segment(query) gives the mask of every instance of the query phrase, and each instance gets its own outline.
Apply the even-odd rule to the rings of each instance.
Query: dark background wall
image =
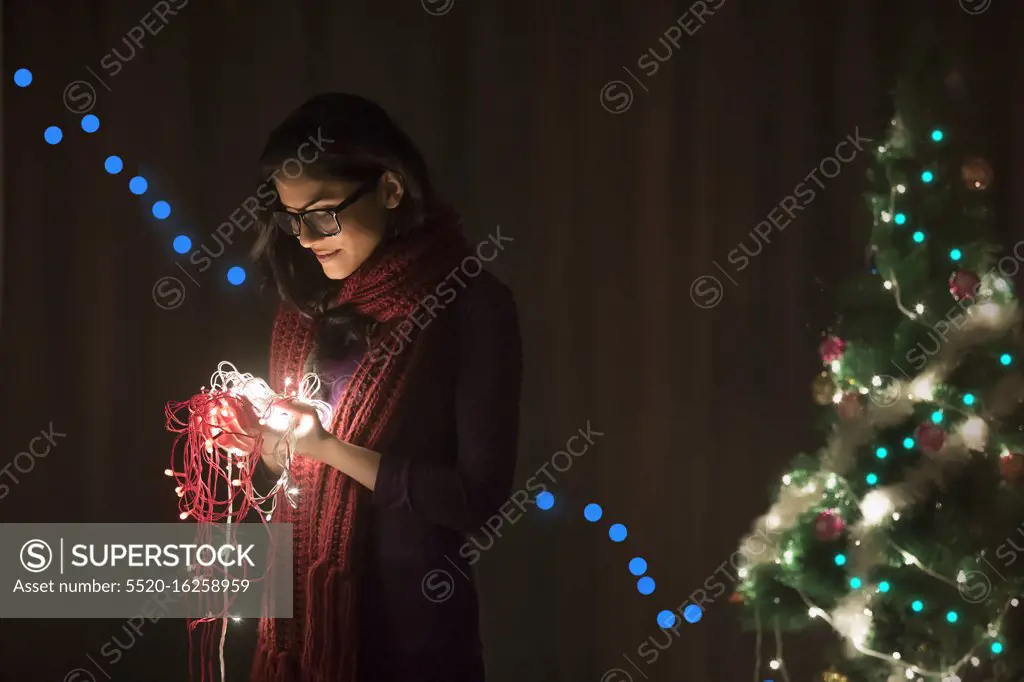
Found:
[[[309,94],[348,90],[376,99],[404,125],[428,157],[443,193],[460,209],[475,240],[499,229],[514,240],[491,265],[518,296],[526,359],[518,481],[525,481],[586,422],[605,434],[552,485],[558,504],[512,524],[480,561],[485,641],[493,680],[597,680],[617,666],[638,680],[751,680],[754,637],[742,633],[724,595],[649,665],[636,654],[662,608],[676,608],[729,558],[739,537],[768,505],[771,484],[793,452],[816,445],[809,394],[819,329],[829,321],[828,288],[863,266],[868,224],[860,198],[866,155],[860,155],[822,188],[813,202],[740,273],[725,258],[751,231],[848,133],[879,137],[892,114],[888,95],[903,44],[924,15],[934,16],[945,34],[968,49],[967,80],[997,179],[994,191],[1005,241],[1022,236],[1024,167],[1022,18],[1021,3],[1001,2],[974,16],[953,0],[820,2],[728,0],[650,76],[636,62],[678,20],[692,26],[687,2],[578,0],[506,2],[192,0],[112,78],[99,64],[153,5],[135,0],[5,0],[3,10],[3,405],[1,467],[49,422],[68,436],[0,501],[1,521],[173,521],[177,502],[163,472],[172,438],[163,430],[163,404],[193,394],[223,358],[258,373],[264,372],[273,299],[257,292],[255,277],[235,288],[223,279],[228,266],[244,263],[251,236],[236,232],[226,254],[204,273],[170,249],[175,233],[216,248],[210,235],[256,188],[255,161],[269,129]],[[120,620],[6,621],[0,624],[0,680],[60,680],[123,632]],[[183,680],[188,646],[182,620],[151,624],[108,672],[113,680]],[[94,83],[101,129],[87,136],[61,100],[66,86],[77,79]],[[631,531],[622,547],[582,519],[581,508],[594,500]],[[244,680],[255,622],[246,621],[228,639],[234,680]],[[108,176],[101,166],[111,152],[151,181],[144,199],[127,192],[127,175]],[[816,670],[812,640],[789,638],[787,659],[796,681]],[[701,309],[691,299],[691,283],[712,274],[725,285],[718,305]],[[658,581],[654,596],[638,595],[625,563],[640,553]],[[164,224],[146,211],[157,196],[171,202],[174,213]],[[181,280],[184,299],[159,289],[156,304],[153,285],[164,276]],[[10,75],[22,65],[36,74],[30,89],[14,88]],[[47,146],[41,133],[51,123],[66,129],[62,144]],[[600,96],[613,79],[632,87],[628,109],[621,84]]]

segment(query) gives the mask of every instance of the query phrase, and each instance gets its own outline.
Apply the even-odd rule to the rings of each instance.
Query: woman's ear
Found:
[[[395,209],[399,204],[404,194],[404,181],[400,174],[389,170],[383,173],[378,184],[377,192],[381,205],[387,209]]]

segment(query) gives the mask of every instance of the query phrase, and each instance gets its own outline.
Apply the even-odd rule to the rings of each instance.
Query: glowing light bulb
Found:
[[[893,282],[888,280],[883,283],[883,287],[887,290],[891,290],[893,287]]]
[[[871,381],[872,385],[876,387],[880,387],[882,384],[882,380],[880,376],[876,375],[872,377]]]
[[[242,618],[240,617],[234,616],[236,617],[232,617],[232,621],[237,623],[242,621]]]
[[[900,652],[896,651],[892,653],[892,657],[896,660],[900,660],[902,656],[901,656]]]
[[[169,476],[173,476],[174,474],[174,472],[170,469],[165,469],[164,471],[164,475]]]
[[[887,211],[882,211],[881,214],[881,220],[886,223],[891,222],[892,218],[891,214]]]
[[[179,514],[179,518],[184,521],[190,515],[190,511],[184,511]]]
[[[780,518],[777,515],[773,514],[767,518],[767,524],[769,528],[773,529],[778,527],[781,522]]]
[[[231,481],[232,486],[236,487],[240,487],[241,486],[241,482],[239,479],[235,479]]]
[[[783,476],[782,480],[784,485],[790,485],[792,481],[792,479],[791,475],[787,474]]]
[[[906,192],[906,186],[902,184],[898,184],[896,187],[896,191],[901,194],[902,194]]]
[[[881,522],[883,518],[892,513],[893,509],[893,505],[889,495],[882,491],[878,490],[873,490],[864,497],[861,504],[861,509],[864,522],[870,526],[874,526]]]
[[[925,307],[923,303],[917,303],[915,307],[915,311],[919,314],[923,314],[925,311]]]
[[[780,668],[781,664],[779,660],[775,659],[771,661],[770,660],[769,667],[773,670],[777,670]]]

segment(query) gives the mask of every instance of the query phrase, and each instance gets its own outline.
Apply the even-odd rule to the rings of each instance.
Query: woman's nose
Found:
[[[305,248],[311,248],[318,241],[325,238],[306,224],[305,221],[300,218],[298,219],[299,227],[299,232],[298,239],[301,246]]]

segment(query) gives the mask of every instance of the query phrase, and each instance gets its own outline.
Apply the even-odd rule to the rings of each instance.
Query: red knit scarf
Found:
[[[293,619],[261,619],[258,645],[251,676],[251,682],[355,682],[358,641],[355,604],[360,554],[360,507],[369,491],[340,471],[309,458],[297,456],[290,472],[300,492],[295,510],[281,499],[273,521],[293,523],[294,574]],[[367,354],[371,353],[456,267],[470,253],[457,214],[447,209],[421,231],[382,245],[358,270],[343,281],[337,303],[353,303],[358,312],[379,321]],[[342,440],[373,450],[397,420],[401,394],[424,352],[419,325],[412,325],[411,340],[400,353],[376,354],[370,362],[365,354],[338,403],[330,432]],[[292,309],[280,308],[274,324],[270,355],[271,374],[268,381],[275,390],[283,392],[287,377],[293,387],[301,378],[304,364],[315,343],[311,320]]]

